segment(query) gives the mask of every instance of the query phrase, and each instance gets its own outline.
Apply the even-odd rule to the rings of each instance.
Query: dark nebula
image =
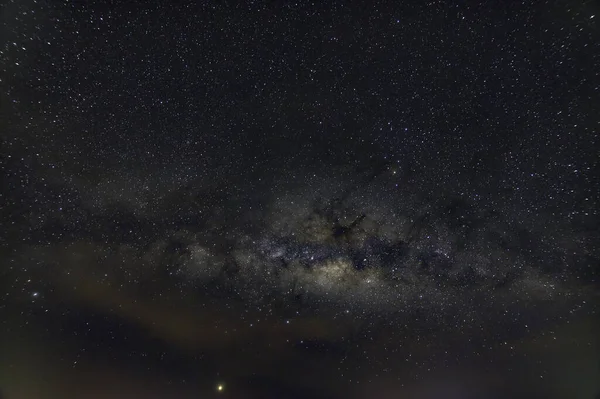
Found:
[[[65,2],[22,0],[2,4],[0,46],[0,163],[3,175],[0,208],[0,398],[422,398],[597,398],[600,391],[600,322],[598,317],[600,257],[599,200],[600,8],[596,2],[380,2],[376,4],[233,2]]]

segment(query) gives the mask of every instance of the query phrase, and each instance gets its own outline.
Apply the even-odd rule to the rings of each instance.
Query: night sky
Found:
[[[505,398],[600,398],[600,4],[594,1],[513,1],[269,2],[81,1],[13,0],[2,3],[0,38],[0,393],[1,399],[60,398],[333,398],[496,399]]]

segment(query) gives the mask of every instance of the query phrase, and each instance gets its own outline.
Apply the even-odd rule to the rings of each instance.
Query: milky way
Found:
[[[393,181],[400,181],[401,170],[386,165],[381,173],[349,187],[333,179],[298,188],[281,196],[275,195],[260,209],[245,208],[239,218],[253,220],[253,226],[262,225],[257,231],[244,231],[243,224],[222,232],[223,226],[213,226],[214,231],[182,231],[167,239],[170,243],[164,250],[177,252],[173,265],[184,279],[229,282],[235,285],[255,284],[253,291],[313,300],[391,310],[422,306],[450,307],[462,298],[461,292],[478,293],[491,305],[503,306],[514,301],[572,300],[591,288],[576,281],[576,277],[589,274],[584,254],[594,252],[591,237],[577,237],[563,225],[557,225],[544,215],[538,217],[541,221],[516,220],[508,214],[507,205],[495,207],[482,199],[474,201],[463,198],[427,198],[425,193],[406,195]],[[218,243],[227,237],[226,247]]]

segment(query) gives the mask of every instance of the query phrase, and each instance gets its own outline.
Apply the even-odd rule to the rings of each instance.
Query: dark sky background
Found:
[[[0,398],[413,398],[417,399],[536,398],[594,399],[600,396],[600,322],[598,317],[600,253],[600,143],[600,5],[594,1],[398,1],[363,4],[344,2],[143,2],[19,0],[1,4],[0,59],[0,296]]]

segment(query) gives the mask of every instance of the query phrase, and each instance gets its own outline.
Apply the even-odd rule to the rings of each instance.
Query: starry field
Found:
[[[395,1],[364,4],[340,2],[145,2],[13,0],[0,4],[0,171],[0,395],[1,399],[58,398],[379,398],[452,399],[549,398],[592,399],[600,397],[600,228],[600,144],[600,6],[595,1]]]

